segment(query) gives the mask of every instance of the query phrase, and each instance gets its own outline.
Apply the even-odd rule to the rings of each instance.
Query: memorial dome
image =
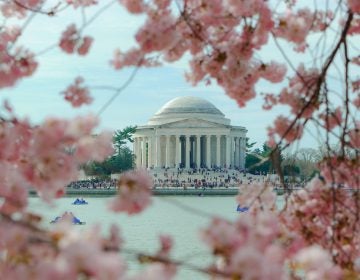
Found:
[[[180,97],[173,99],[165,104],[155,115],[160,116],[158,115],[177,114],[187,114],[192,113],[211,114],[223,116],[225,115],[211,103],[204,99],[197,97],[187,96],[185,97]]]
[[[160,125],[166,123],[183,119],[192,118],[196,118],[224,124],[229,124],[230,122],[225,116],[218,108],[208,101],[204,99],[197,97],[189,96],[184,97],[178,97],[171,100],[161,107],[149,121],[148,124],[155,125]]]

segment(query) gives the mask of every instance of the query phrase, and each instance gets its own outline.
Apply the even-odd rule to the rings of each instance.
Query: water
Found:
[[[112,198],[100,197],[83,197],[90,204],[86,205],[74,205],[70,204],[76,199],[73,197],[68,197],[57,200],[55,206],[51,207],[43,203],[37,198],[34,197],[30,198],[30,208],[33,212],[38,213],[44,216],[44,227],[51,227],[50,221],[61,214],[66,211],[70,211],[82,221],[87,223],[83,226],[76,226],[81,229],[97,223],[101,223],[104,231],[108,230],[109,226],[114,223],[120,226],[125,242],[125,248],[138,251],[152,253],[156,252],[159,246],[158,237],[159,234],[170,234],[174,239],[174,248],[172,257],[178,260],[186,261],[196,265],[203,266],[212,262],[211,255],[204,244],[200,239],[199,234],[199,228],[203,228],[209,224],[210,218],[205,215],[196,215],[194,212],[202,211],[212,215],[217,215],[232,220],[239,216],[246,214],[236,212],[237,205],[234,197],[230,196],[209,196],[205,197],[189,196],[176,196],[166,197],[156,196],[151,206],[141,214],[130,217],[125,214],[116,214],[107,211],[106,202]],[[185,268],[180,270],[176,279],[209,279],[206,275]],[[141,265],[138,264],[133,255],[127,255],[126,258],[129,262],[129,269],[133,271],[137,270]],[[188,207],[195,209],[195,211],[188,209]]]

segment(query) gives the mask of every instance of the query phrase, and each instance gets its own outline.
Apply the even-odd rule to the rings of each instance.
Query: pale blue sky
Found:
[[[40,65],[35,74],[30,78],[19,81],[15,87],[2,89],[2,98],[7,98],[14,107],[16,112],[23,116],[28,116],[33,122],[37,122],[48,116],[70,117],[88,112],[96,113],[111,96],[114,92],[106,91],[91,91],[95,101],[90,106],[74,109],[64,101],[59,93],[67,87],[77,75],[82,75],[85,79],[88,86],[121,86],[130,74],[132,69],[117,71],[113,70],[108,63],[116,47],[126,50],[134,45],[133,35],[138,26],[142,23],[144,18],[127,14],[119,4],[115,3],[112,7],[94,21],[89,27],[84,30],[84,35],[88,34],[96,38],[88,56],[67,55],[55,48],[38,57]],[[233,125],[245,126],[248,130],[248,136],[260,146],[266,139],[266,128],[278,113],[287,113],[284,109],[277,108],[271,112],[261,110],[262,99],[258,98],[252,101],[244,108],[239,108],[235,101],[226,96],[223,90],[216,86],[207,86],[201,85],[193,87],[185,81],[184,74],[187,68],[187,61],[184,59],[174,65],[168,65],[157,68],[140,69],[134,80],[108,108],[101,116],[101,127],[112,130],[121,129],[129,125],[143,125],[160,107],[173,98],[180,96],[195,96],[205,98],[219,108],[231,121]],[[26,29],[21,41],[36,53],[58,42],[61,33],[67,25],[75,22],[81,23],[81,14],[80,10],[67,9],[66,11],[52,18],[38,14]],[[261,57],[267,61],[273,59],[282,60],[280,52],[272,44],[261,51]],[[263,82],[257,86],[259,92],[279,91],[281,86]],[[318,145],[319,141],[309,134],[301,141],[300,146],[309,147]],[[303,56],[290,53],[294,63],[306,60]],[[86,11],[89,18],[94,10],[91,8]],[[105,0],[101,3],[111,2]]]

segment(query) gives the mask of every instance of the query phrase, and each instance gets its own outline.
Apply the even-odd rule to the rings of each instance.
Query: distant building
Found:
[[[134,135],[134,151],[136,158],[136,167],[168,167],[172,168],[176,167],[193,168],[217,166],[217,167],[238,168],[244,168],[245,164],[246,134],[247,130],[242,126],[230,126],[230,120],[226,118],[224,114],[212,104],[204,99],[195,97],[178,97],[168,102],[148,121],[147,125],[139,126]]]

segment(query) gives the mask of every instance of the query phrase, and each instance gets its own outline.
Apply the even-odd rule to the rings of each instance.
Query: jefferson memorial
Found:
[[[239,126],[231,126],[229,121],[221,111],[211,103],[202,98],[187,96],[189,97],[180,97],[173,99],[167,103],[148,121],[147,125],[138,126],[134,136],[134,153],[136,157],[136,166],[146,168],[158,168],[162,167],[175,168],[179,167],[186,168],[214,167],[237,168],[244,169],[245,164],[246,128]]]

